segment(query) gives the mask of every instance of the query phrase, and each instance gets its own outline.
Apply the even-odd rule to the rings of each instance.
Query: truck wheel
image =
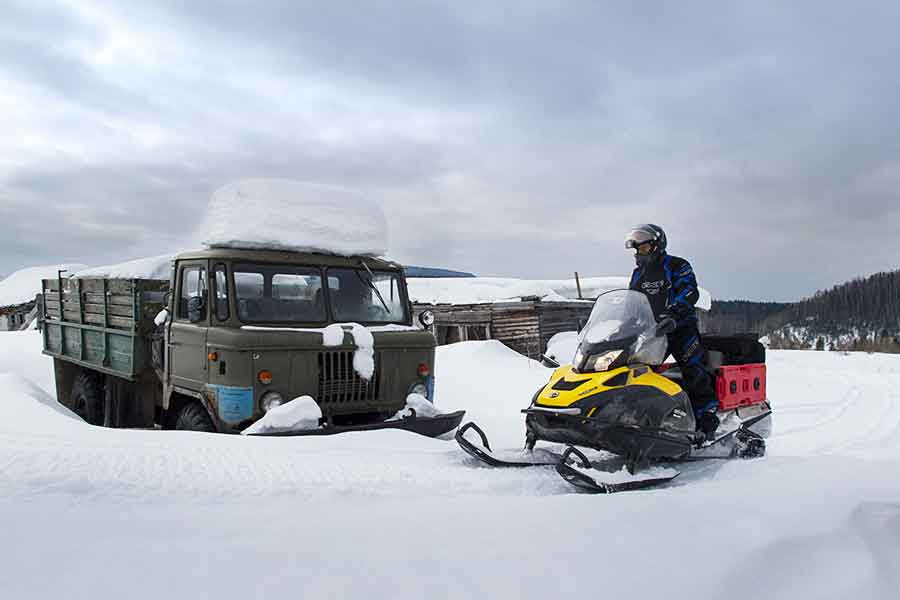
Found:
[[[199,431],[208,432],[216,432],[216,429],[204,407],[197,401],[185,403],[177,413],[175,421],[174,429],[179,430]]]
[[[70,405],[75,413],[88,423],[94,425],[102,425],[104,421],[104,406],[105,402],[102,378],[95,373],[88,371],[81,371],[73,385],[70,397]]]

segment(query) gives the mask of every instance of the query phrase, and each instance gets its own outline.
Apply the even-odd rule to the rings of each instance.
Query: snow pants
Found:
[[[707,353],[701,342],[696,322],[683,325],[668,335],[668,349],[681,369],[683,386],[690,399],[696,415],[706,411],[715,411],[718,403],[713,386],[713,381],[707,369]]]

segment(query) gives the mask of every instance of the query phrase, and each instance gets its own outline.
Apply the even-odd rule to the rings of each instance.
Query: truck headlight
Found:
[[[280,394],[274,391],[268,391],[260,398],[260,406],[265,414],[274,408],[283,404],[284,403],[283,398]]]
[[[419,320],[423,327],[427,328],[434,324],[435,320],[435,315],[433,311],[429,310],[424,310],[419,316]]]

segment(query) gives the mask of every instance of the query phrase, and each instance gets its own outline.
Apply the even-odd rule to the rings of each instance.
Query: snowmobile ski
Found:
[[[468,422],[457,430],[455,438],[460,447],[469,455],[482,463],[495,468],[551,467],[557,465],[557,460],[547,461],[536,460],[530,461],[511,461],[498,458],[493,453],[486,435],[474,422]],[[463,436],[470,429],[477,433],[481,441],[480,447]]]
[[[562,455],[556,466],[557,472],[568,482],[579,489],[596,494],[609,494],[646,489],[662,486],[674,480],[680,473],[676,472],[671,475],[642,477],[637,479],[617,482],[608,482],[600,481],[587,472],[592,471],[609,475],[608,472],[595,469],[587,457],[580,450],[570,445]]]

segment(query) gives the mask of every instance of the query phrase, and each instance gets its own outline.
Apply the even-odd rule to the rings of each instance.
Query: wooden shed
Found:
[[[580,330],[587,321],[593,306],[593,301],[544,301],[537,297],[525,297],[518,301],[469,304],[426,304],[418,303],[414,305],[416,316],[427,309],[435,313],[434,333],[439,345],[462,341],[495,339],[523,355],[537,359],[545,352],[548,340],[557,333]]]
[[[14,305],[0,307],[0,331],[17,331],[28,327],[33,321],[36,315],[35,306],[35,300]]]

